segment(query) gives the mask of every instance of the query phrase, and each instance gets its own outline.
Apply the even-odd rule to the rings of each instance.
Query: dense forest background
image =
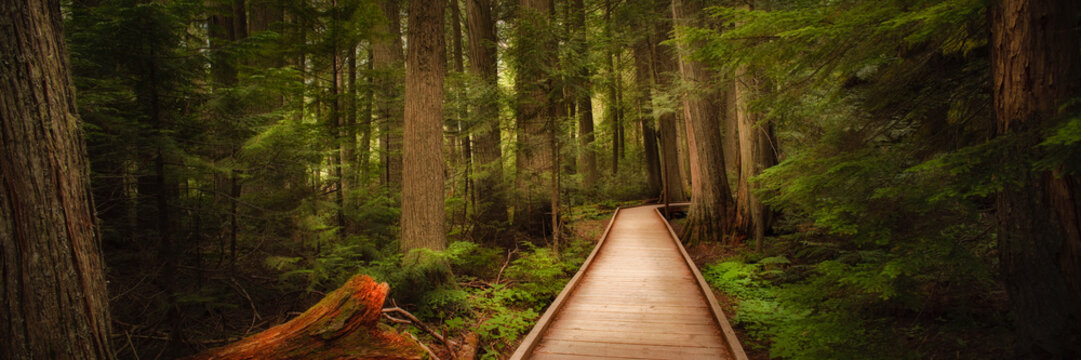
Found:
[[[391,284],[390,301],[459,343],[476,342],[478,358],[507,357],[587,255],[613,208],[629,204],[690,201],[680,235],[720,294],[752,358],[815,359],[945,358],[1072,358],[1081,356],[1081,91],[1081,6],[1071,0],[520,0],[69,0],[26,6],[4,0],[3,51],[20,47],[20,10],[56,7],[56,45],[42,48],[71,56],[56,68],[70,72],[81,137],[89,164],[72,163],[66,174],[86,166],[95,219],[101,258],[107,290],[82,289],[107,298],[108,310],[88,306],[82,311],[105,314],[105,358],[177,358],[232,342],[298,315],[357,273]],[[36,167],[5,159],[3,197],[17,199],[17,173]],[[14,71],[22,59],[4,54],[6,84],[41,74]],[[13,101],[3,103],[5,130],[21,118]],[[5,264],[31,251],[4,240]],[[4,130],[4,152],[22,151],[14,131]],[[6,323],[23,323],[15,300],[7,300]],[[430,344],[447,343],[409,325],[397,325]],[[20,290],[6,281],[1,298],[21,300]],[[5,221],[3,237],[24,231]],[[5,279],[17,277],[16,265],[5,266]]]

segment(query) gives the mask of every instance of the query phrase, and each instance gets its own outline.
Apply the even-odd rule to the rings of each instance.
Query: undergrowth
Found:
[[[750,339],[743,344],[750,349],[766,352],[770,358],[791,359],[923,359],[938,354],[957,354],[959,358],[1003,358],[1002,346],[987,346],[971,350],[972,343],[993,344],[995,340],[1006,344],[1004,324],[1001,313],[993,309],[978,310],[982,307],[968,298],[987,291],[980,286],[960,283],[942,285],[923,280],[902,279],[905,275],[891,273],[889,266],[874,266],[849,259],[844,262],[828,260],[817,263],[807,263],[805,259],[747,253],[707,265],[703,269],[703,278],[733,301],[735,309],[729,316],[733,325],[743,330]]]

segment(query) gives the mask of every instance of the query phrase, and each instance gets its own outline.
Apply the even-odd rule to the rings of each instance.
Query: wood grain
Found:
[[[543,329],[534,329],[511,359],[583,359],[594,358],[647,359],[742,359],[742,349],[733,357],[729,338],[714,313],[713,299],[703,292],[696,269],[692,268],[666,222],[656,213],[654,205],[621,209],[587,262],[560,296],[558,307],[554,304],[543,317]]]

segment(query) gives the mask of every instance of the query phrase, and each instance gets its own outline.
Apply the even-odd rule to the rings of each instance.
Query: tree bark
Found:
[[[620,154],[620,130],[622,125],[618,110],[621,105],[617,91],[617,84],[620,80],[616,70],[615,54],[617,50],[614,44],[613,20],[611,15],[613,6],[610,0],[605,0],[604,25],[604,34],[610,43],[606,49],[607,72],[608,80],[606,85],[607,95],[607,99],[604,110],[604,117],[607,121],[611,135],[611,175],[615,177],[618,173]]]
[[[571,35],[571,50],[575,55],[575,59],[580,59],[578,68],[573,72],[572,82],[574,101],[577,108],[575,114],[578,120],[578,154],[579,172],[583,174],[581,187],[587,191],[595,186],[598,176],[596,162],[596,153],[593,147],[594,137],[594,122],[592,108],[592,84],[591,79],[592,73],[588,64],[589,49],[585,21],[586,11],[582,0],[571,0],[572,16],[569,20]]]
[[[551,97],[554,84],[544,67],[557,62],[554,42],[548,31],[551,0],[521,0],[518,10],[519,16],[516,26],[515,55],[517,69],[515,83],[517,95],[516,103],[517,131],[516,183],[520,200],[516,202],[514,222],[516,226],[527,231],[546,228],[544,216],[551,210],[546,202],[546,175],[551,176],[551,163],[556,160],[551,151],[548,134],[552,129],[554,111]]]
[[[476,188],[484,191],[476,191],[477,203],[474,208],[477,224],[475,231],[477,238],[487,241],[507,238],[498,235],[507,219],[507,214],[503,181],[501,138],[497,77],[497,34],[490,0],[466,0],[467,21],[470,67],[471,72],[480,79],[486,88],[484,92],[487,96],[474,106],[474,117],[476,121],[472,128],[475,139],[475,168]],[[511,245],[509,239],[505,245]]]
[[[615,55],[614,79],[615,83],[615,107],[614,107],[616,122],[615,132],[616,136],[616,156],[621,162],[624,158],[625,152],[625,110],[623,96],[623,92],[624,84],[622,72],[623,67],[622,54],[622,49],[620,49],[614,53]]]
[[[383,0],[379,4],[386,21],[385,27],[374,35],[372,41],[375,90],[377,94],[376,105],[376,120],[380,128],[380,148],[382,163],[381,183],[394,193],[401,192],[402,176],[402,106],[399,86],[402,82],[401,72],[403,64],[399,0]]]
[[[0,297],[4,301],[0,312],[0,359],[112,359],[109,307],[101,253],[89,183],[89,166],[75,101],[62,25],[60,1],[20,0],[0,0],[0,50],[0,205],[0,271],[3,275]]]
[[[344,165],[347,161],[342,158],[343,150],[343,137],[344,133],[342,108],[341,103],[343,68],[340,64],[341,60],[341,40],[338,33],[334,32],[331,40],[332,44],[330,57],[331,61],[330,66],[331,75],[330,82],[330,106],[329,116],[327,120],[328,134],[332,140],[331,154],[328,162],[334,175],[334,200],[336,204],[336,221],[338,238],[343,241],[347,235],[345,215],[345,179]],[[341,22],[340,17],[341,13],[340,9],[334,8],[334,22]]]
[[[342,123],[339,129],[339,166],[342,170],[343,175],[341,181],[342,192],[348,204],[350,200],[348,194],[358,182],[357,175],[357,158],[356,153],[357,145],[357,99],[358,95],[357,82],[357,59],[358,45],[353,39],[349,39],[346,46],[345,83],[346,91],[344,116],[342,118]]]
[[[752,112],[749,106],[750,99],[759,88],[754,74],[744,68],[737,70],[734,88],[730,96],[735,97],[738,139],[738,165],[739,169],[736,196],[736,207],[735,230],[750,239],[754,238],[756,251],[760,250],[763,238],[772,226],[772,213],[753,192],[755,186],[750,182],[750,178],[759,175],[763,170],[776,164],[777,160],[775,150],[771,123],[761,122],[759,114]]]
[[[372,128],[372,122],[373,112],[375,105],[375,89],[373,85],[374,78],[373,75],[374,70],[372,52],[372,45],[368,46],[368,59],[366,65],[366,80],[364,88],[364,110],[359,121],[360,141],[358,145],[359,152],[359,158],[360,178],[366,181],[369,179],[369,166],[371,154]]]
[[[456,100],[457,107],[454,122],[454,128],[456,135],[456,141],[460,146],[461,152],[460,159],[464,168],[462,179],[462,191],[463,204],[460,218],[456,222],[465,227],[468,222],[467,217],[471,203],[476,203],[469,200],[475,191],[472,185],[472,147],[470,134],[465,126],[468,116],[469,108],[466,102],[467,95],[465,86],[459,86],[454,96]],[[464,61],[462,41],[461,16],[458,0],[451,0],[448,5],[451,10],[451,29],[453,68],[456,73],[464,74]]]
[[[1001,267],[1018,333],[1015,355],[1021,358],[1081,358],[1081,285],[1081,177],[1053,171],[1034,171],[1029,164],[1037,158],[1033,154],[1039,139],[1021,134],[1001,160],[1007,164],[1025,164],[1016,167],[1022,185],[1008,187],[997,194],[995,199]],[[1060,107],[1081,90],[1081,52],[1078,33],[1078,2],[1070,0],[1037,1],[1023,0],[1002,0],[993,8],[991,32],[993,94],[997,132],[1002,135],[1036,132],[1053,127],[1060,122]]]
[[[643,147],[648,189],[652,197],[660,197],[662,182],[660,161],[657,146],[657,135],[654,129],[654,120],[651,103],[652,86],[650,41],[649,37],[643,37],[636,42],[633,50],[635,65],[636,104],[642,133]],[[648,28],[649,24],[642,24]]]
[[[732,200],[724,168],[724,154],[719,140],[720,132],[718,128],[719,120],[709,99],[716,97],[717,91],[710,86],[711,80],[703,64],[689,58],[690,47],[680,42],[679,66],[682,80],[693,87],[683,94],[683,107],[685,120],[687,124],[688,144],[691,160],[692,194],[687,223],[682,239],[690,243],[701,241],[722,241],[730,224]],[[681,33],[683,27],[700,26],[704,23],[702,16],[702,4],[700,0],[672,0],[672,13],[677,35]]]
[[[326,359],[345,360],[378,359],[382,360],[397,359],[422,359],[427,354],[415,341],[380,323],[382,316],[382,307],[390,287],[385,283],[377,283],[368,276],[356,275],[338,289],[330,293],[319,302],[294,319],[223,347],[212,349],[191,357],[186,360],[236,360],[269,359],[295,360],[306,359],[317,360]]]
[[[408,254],[413,249],[423,248],[441,250],[446,248],[444,194],[443,131],[443,106],[445,66],[445,39],[443,31],[446,2],[442,0],[410,0],[409,5],[409,31],[405,96],[405,117],[403,159],[403,178],[401,226],[402,230],[401,251]]]
[[[681,159],[679,155],[679,127],[676,113],[667,111],[657,115],[660,135],[659,144],[662,165],[666,186],[665,190],[670,201],[678,202],[687,200],[684,185],[684,178],[681,172]],[[661,43],[672,30],[670,18],[663,16],[670,9],[670,4],[666,1],[660,1],[653,10],[654,17],[660,19],[650,31],[652,59],[652,82],[659,88],[671,88],[673,77],[678,76],[675,56],[671,47]]]
[[[737,99],[737,88],[736,79],[731,78],[723,80],[724,94],[725,110],[723,115],[722,146],[725,154],[731,154],[734,156],[726,156],[725,168],[728,175],[735,179],[739,180],[741,156],[735,156],[740,153],[741,144],[740,142],[739,117]]]

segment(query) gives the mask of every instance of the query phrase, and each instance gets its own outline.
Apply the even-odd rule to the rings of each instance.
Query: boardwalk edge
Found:
[[[709,302],[711,312],[713,313],[717,322],[722,329],[727,344],[732,355],[735,360],[749,360],[735,333],[720,306],[710,287],[687,252],[671,225],[661,212],[661,208],[657,207],[655,212],[662,220],[669,232],[671,238],[675,243],[686,263],[691,270],[695,277],[700,289]]]
[[[530,331],[510,358],[512,360],[521,360],[531,353],[538,343],[541,335],[546,331],[555,315],[561,310],[567,299],[577,286],[584,273],[585,273],[602,247],[619,214],[623,207],[618,207],[613,214],[609,222],[599,240],[590,254],[576,273],[563,289]]]

